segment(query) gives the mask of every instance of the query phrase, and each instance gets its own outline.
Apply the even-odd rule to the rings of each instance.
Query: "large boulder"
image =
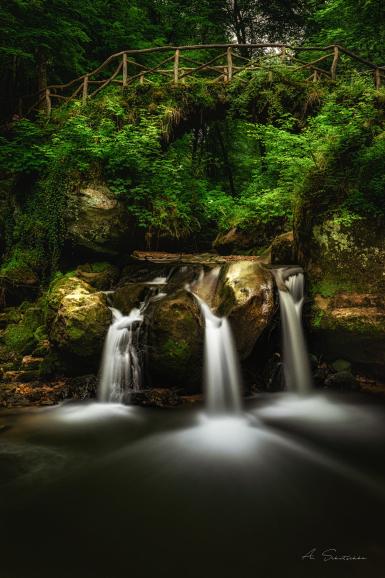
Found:
[[[78,277],[98,290],[104,291],[111,290],[119,276],[119,269],[115,266],[107,262],[98,262],[94,263],[88,263],[78,266],[76,273]]]
[[[274,239],[271,245],[271,264],[276,265],[291,265],[296,263],[293,232],[291,231],[280,235]]]
[[[257,261],[242,260],[233,262],[223,267],[218,288],[213,301],[214,309],[218,315],[228,316],[234,335],[236,346],[241,359],[246,359],[253,349],[258,339],[266,327],[270,324],[275,310],[274,287],[271,273]]]
[[[339,291],[327,297],[315,293],[312,309],[311,328],[311,346],[313,351],[321,352],[327,361],[332,361],[341,356],[349,362],[355,371],[360,371],[379,378],[383,378],[385,374],[385,304],[383,294],[350,292]]]
[[[199,308],[193,296],[183,290],[181,290],[156,302],[155,302],[152,310],[149,354],[149,363],[153,384],[199,390],[202,379],[203,340],[203,324]]]
[[[256,221],[251,222],[242,227],[234,227],[227,231],[218,234],[213,243],[213,247],[220,255],[243,254],[259,254],[268,247],[274,238],[285,230],[285,221],[281,218],[276,218],[267,223]]]
[[[71,210],[68,220],[68,237],[72,244],[78,248],[87,250],[97,254],[116,254],[122,249],[126,248],[133,231],[133,224],[123,203],[115,197],[106,185],[99,183],[94,183],[71,192],[69,202]]]
[[[324,355],[326,359],[332,361],[341,356],[352,364],[353,371],[361,371],[368,375],[382,378],[385,374],[385,301],[383,296],[385,288],[385,248],[384,221],[357,217],[349,220],[337,215],[332,218],[328,217],[315,223],[310,230],[310,236],[306,245],[303,239],[299,246],[301,260],[307,271],[312,302],[310,318],[310,334],[312,351]]]
[[[67,276],[54,283],[49,292],[47,298],[48,305],[51,311],[50,315],[52,320],[49,329],[50,340],[59,351],[65,354],[70,354],[80,358],[88,358],[99,357],[102,350],[103,342],[109,325],[111,321],[111,313],[106,303],[106,298],[104,294],[96,291],[91,286],[75,276]]]
[[[218,268],[208,267],[199,280],[192,285],[192,290],[209,304],[214,313],[220,316],[228,316],[233,332],[236,346],[242,360],[246,359],[252,351],[258,339],[269,324],[273,316],[275,308],[273,282],[270,272],[262,267],[258,261],[242,260],[225,264]],[[197,391],[201,388],[202,380],[204,321],[197,302],[191,294],[180,288],[152,305],[151,329],[149,343],[149,359],[153,381],[164,385],[185,388],[190,391]]]

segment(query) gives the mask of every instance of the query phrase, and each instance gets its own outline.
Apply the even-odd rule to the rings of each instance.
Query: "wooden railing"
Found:
[[[64,84],[51,84],[41,91],[23,98],[22,108],[28,116],[34,109],[44,108],[49,116],[53,105],[59,102],[66,103],[80,97],[84,104],[110,84],[118,84],[124,88],[136,82],[141,84],[154,82],[157,77],[175,85],[186,82],[187,77],[206,77],[208,81],[229,83],[238,73],[248,70],[268,69],[272,75],[275,66],[284,64],[292,67],[296,70],[308,70],[310,74],[306,79],[315,82],[325,78],[334,82],[342,59],[344,65],[351,61],[359,73],[372,74],[376,88],[380,88],[385,77],[385,67],[376,65],[343,47],[337,44],[324,47],[293,47],[282,44],[210,44],[206,45],[178,46],[166,46],[135,50],[126,50],[112,55],[94,70]],[[317,58],[305,60],[309,54],[316,54]],[[203,54],[204,60],[198,59]]]

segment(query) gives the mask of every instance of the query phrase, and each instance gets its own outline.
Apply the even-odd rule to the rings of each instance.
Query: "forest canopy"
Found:
[[[382,215],[385,166],[384,88],[374,87],[373,78],[343,61],[344,73],[334,82],[308,82],[306,71],[293,69],[278,62],[273,71],[245,71],[228,84],[215,85],[200,77],[172,88],[159,82],[131,86],[126,90],[111,86],[85,105],[75,99],[70,105],[55,108],[49,121],[43,113],[24,115],[19,108],[20,97],[53,83],[64,83],[93,69],[113,53],[126,49],[210,43],[287,43],[298,46],[324,46],[338,42],[378,65],[384,64],[385,8],[380,0],[205,1],[187,0],[82,1],[66,0],[4,0],[0,14],[0,58],[3,124],[0,142],[2,152],[0,166],[17,206],[4,224],[1,241],[4,260],[1,273],[5,274],[22,265],[45,277],[59,268],[67,235],[68,220],[74,212],[72,192],[88,182],[102,182],[124,206],[140,246],[208,249],[234,228],[254,240],[253,250],[264,250],[275,235],[292,229],[293,219],[300,219],[304,200],[319,196],[321,211],[337,212],[342,222]]]

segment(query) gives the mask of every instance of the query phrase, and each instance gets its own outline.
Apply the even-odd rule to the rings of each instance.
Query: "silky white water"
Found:
[[[304,277],[303,273],[280,270],[280,284],[279,293],[283,339],[283,361],[285,381],[287,388],[292,391],[303,394],[312,390],[312,380],[309,359],[302,324],[302,310],[304,299]]]
[[[209,414],[221,414],[225,413],[240,414],[242,406],[241,401],[241,377],[238,358],[229,323],[227,319],[215,316],[208,305],[199,297],[195,295],[205,321],[204,370],[204,382],[206,397],[206,406]]]
[[[105,342],[101,367],[98,396],[101,402],[123,402],[128,390],[132,390],[136,391],[140,389],[142,380],[142,371],[139,350],[139,337],[140,327],[143,320],[143,304],[140,309],[136,308],[132,309],[128,316],[123,316],[121,312],[114,308],[110,308],[113,316],[113,322],[110,327]]]

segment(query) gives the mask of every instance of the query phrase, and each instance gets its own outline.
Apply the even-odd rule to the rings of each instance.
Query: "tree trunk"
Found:
[[[47,64],[47,58],[43,50],[38,50],[36,59],[37,65],[37,87],[39,94],[39,100],[43,99],[40,105],[41,110],[46,108],[46,102],[45,98],[46,90],[48,85]]]

